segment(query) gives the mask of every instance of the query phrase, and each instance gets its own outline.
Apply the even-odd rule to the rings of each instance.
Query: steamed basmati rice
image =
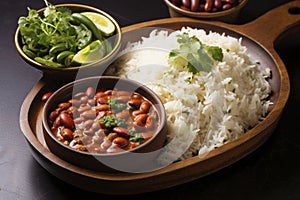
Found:
[[[109,73],[138,81],[146,85],[157,93],[164,104],[167,113],[168,135],[168,144],[160,158],[163,162],[168,163],[178,160],[182,160],[194,156],[195,154],[204,155],[215,148],[219,147],[224,144],[237,138],[261,121],[266,114],[271,103],[267,98],[270,94],[271,88],[266,79],[271,76],[269,68],[263,68],[255,62],[251,61],[246,52],[247,48],[241,44],[242,39],[235,38],[214,32],[207,33],[201,29],[194,29],[189,27],[185,27],[170,34],[165,31],[152,31],[149,37],[144,37],[138,42],[128,44],[121,54],[120,58],[114,64],[117,70]],[[204,44],[217,46],[223,49],[224,58],[222,62],[217,62],[210,72],[200,72],[194,75],[187,71],[180,63],[176,63],[177,66],[168,66],[168,51],[179,47],[178,46],[176,35],[186,32],[191,36],[196,36]]]

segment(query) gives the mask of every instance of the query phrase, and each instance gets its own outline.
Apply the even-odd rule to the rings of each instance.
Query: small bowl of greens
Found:
[[[45,0],[46,6],[39,10],[28,8],[28,16],[21,16],[18,21],[18,27],[15,34],[15,45],[18,52],[27,63],[42,71],[47,76],[53,78],[66,80],[75,77],[79,70],[83,70],[82,74],[87,76],[103,72],[104,68],[111,62],[118,53],[121,43],[121,30],[119,25],[113,17],[101,10],[90,6],[78,4],[65,4],[53,5]]]

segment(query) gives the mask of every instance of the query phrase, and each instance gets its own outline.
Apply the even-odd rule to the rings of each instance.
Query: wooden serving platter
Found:
[[[90,191],[107,194],[132,194],[148,192],[167,188],[194,180],[212,173],[225,167],[239,160],[255,150],[267,140],[275,129],[288,98],[290,89],[288,74],[284,65],[274,48],[274,42],[287,31],[299,24],[300,20],[300,15],[289,14],[288,9],[295,6],[300,7],[300,1],[293,1],[274,9],[252,22],[244,25],[231,25],[219,22],[204,21],[186,18],[171,18],[151,21],[137,24],[122,28],[123,36],[123,44],[130,42],[139,40],[141,36],[148,36],[149,30],[148,28],[143,31],[143,28],[150,27],[157,27],[176,30],[184,26],[188,26],[227,34],[238,38],[243,37],[243,45],[247,46],[249,55],[264,66],[270,67],[272,71],[272,78],[270,82],[273,90],[272,99],[275,103],[265,120],[237,139],[222,146],[210,152],[204,157],[195,156],[186,160],[174,163],[161,169],[155,171],[144,173],[107,173],[88,170],[71,164],[61,159],[49,151],[45,143],[42,130],[42,119],[41,115],[44,103],[41,100],[43,94],[49,91],[53,91],[59,88],[63,84],[58,82],[54,83],[49,79],[44,77],[34,86],[25,99],[20,112],[20,125],[23,133],[28,143],[33,156],[45,169],[62,180],[77,187]],[[140,28],[139,34],[129,34]],[[114,188],[118,188],[117,192]]]

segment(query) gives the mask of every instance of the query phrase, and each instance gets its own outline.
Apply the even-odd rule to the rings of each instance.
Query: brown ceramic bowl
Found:
[[[116,20],[112,16],[101,10],[97,8],[85,5],[79,4],[60,4],[54,6],[59,7],[65,7],[69,8],[73,12],[94,12],[99,13],[105,16],[112,21],[115,26],[115,31],[113,35],[106,38],[111,42],[112,46],[112,50],[106,55],[101,59],[95,62],[79,66],[65,67],[52,67],[45,65],[41,64],[33,59],[26,55],[22,49],[23,45],[21,39],[20,30],[19,26],[16,30],[14,40],[17,51],[23,60],[30,65],[44,73],[45,76],[49,76],[50,79],[55,79],[64,80],[68,81],[73,79],[77,74],[79,70],[82,70],[81,77],[87,77],[93,75],[101,74],[104,69],[114,58],[117,54],[119,50],[121,43],[121,31],[120,26]],[[38,13],[42,14],[45,8],[41,8],[43,9],[38,10]]]
[[[66,161],[81,167],[98,171],[116,171],[131,172],[135,173],[148,171],[157,168],[155,161],[156,157],[163,146],[166,138],[166,133],[167,129],[166,124],[166,116],[163,104],[153,91],[137,82],[127,79],[110,76],[95,76],[92,77],[80,79],[65,85],[52,94],[44,106],[42,116],[45,140],[49,150]],[[77,99],[76,94],[86,91],[88,87],[94,87],[94,94],[89,97],[91,99],[95,98],[98,90],[118,90],[127,91],[131,93],[138,93],[152,103],[152,108],[156,109],[157,127],[154,129],[152,137],[136,147],[119,152],[110,153],[106,152],[92,152],[88,150],[84,151],[75,148],[58,140],[53,131],[53,124],[49,118],[51,112],[57,108],[59,103],[66,102],[71,99]],[[79,129],[83,130],[76,122],[72,129],[72,130]],[[97,118],[98,114],[95,114],[95,117],[92,117],[93,120],[99,122]],[[87,134],[82,130],[83,136],[87,136]],[[73,119],[76,119],[74,112],[73,113]],[[84,146],[86,145],[83,141],[81,144]],[[111,132],[106,133],[106,135],[110,134]],[[74,102],[73,106],[76,106]],[[75,141],[75,135],[73,139]]]
[[[171,17],[188,17],[200,19],[205,20],[216,20],[229,23],[233,23],[237,22],[241,9],[245,6],[248,0],[243,0],[242,2],[231,8],[226,10],[213,12],[195,11],[196,12],[180,8],[180,6],[177,6],[170,1],[172,0],[164,0],[165,4],[168,6],[169,12]]]

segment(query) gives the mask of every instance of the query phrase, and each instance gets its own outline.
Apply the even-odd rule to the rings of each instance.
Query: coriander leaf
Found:
[[[175,49],[170,52],[168,62],[170,65],[179,66],[187,66],[189,72],[195,74],[201,71],[209,72],[213,66],[214,60],[218,61],[222,61],[223,57],[222,49],[218,47],[214,46],[207,46],[201,43],[201,41],[195,36],[189,36],[187,32],[177,36],[177,41],[179,44],[179,49]]]
[[[129,141],[132,142],[136,142],[140,144],[142,144],[144,141],[144,137],[139,133],[137,133],[136,129],[133,128],[129,130],[130,136]]]
[[[223,56],[222,49],[220,47],[214,46],[207,46],[206,48],[208,53],[212,56],[213,59],[217,61],[221,61],[223,60]]]
[[[112,128],[117,126],[121,126],[122,127],[126,126],[126,121],[124,119],[115,117],[116,116],[109,115],[107,115],[103,117],[98,121],[104,124],[103,125],[107,128]]]
[[[121,103],[117,101],[119,100],[115,99],[111,99],[107,101],[108,105],[109,105],[111,110],[118,110],[116,111],[120,110],[124,110],[127,106],[127,104],[125,103]]]

